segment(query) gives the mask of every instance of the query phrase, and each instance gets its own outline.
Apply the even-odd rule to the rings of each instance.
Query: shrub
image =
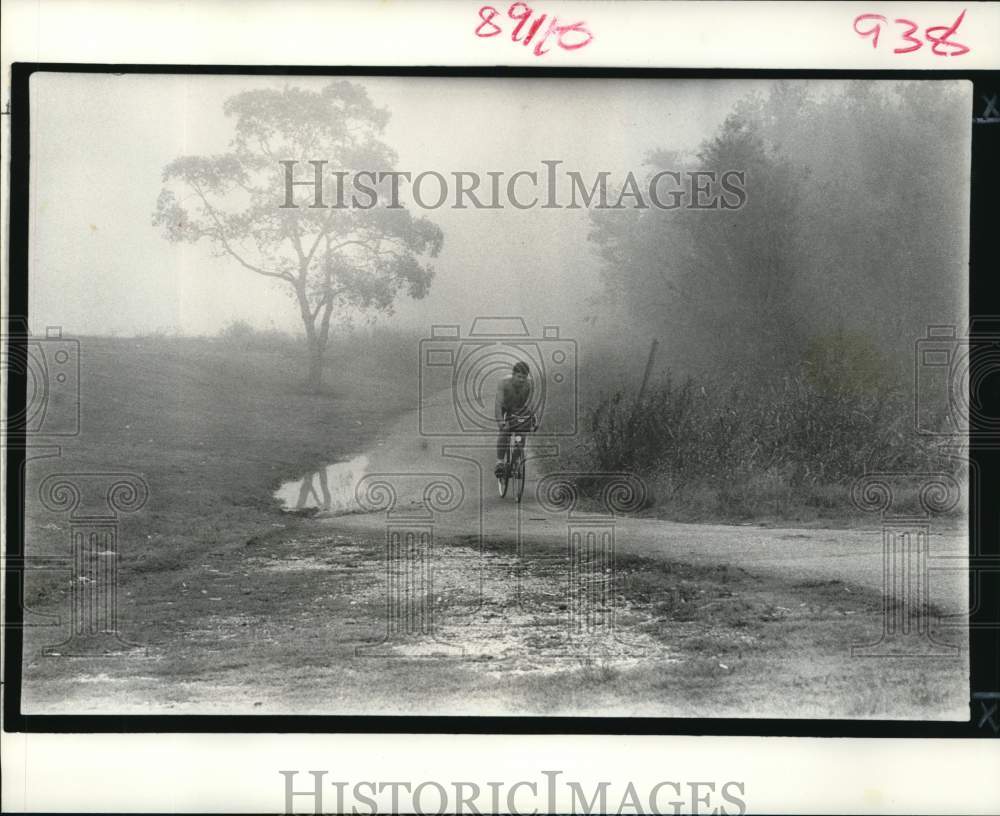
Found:
[[[877,388],[878,379],[869,369],[863,378],[844,378],[815,364],[800,376],[786,376],[767,381],[734,381],[724,385],[687,379],[677,383],[670,375],[640,398],[620,387],[600,396],[589,413],[582,454],[587,470],[635,472],[655,486],[658,502],[688,490],[696,494],[711,487],[718,514],[744,517],[764,513],[781,516],[798,504],[830,508],[830,485],[840,485],[841,506],[850,506],[848,485],[867,470],[955,472],[957,460],[940,452],[935,442],[917,434],[913,426],[912,404],[903,392],[890,386]]]
[[[219,333],[219,338],[223,343],[243,350],[272,351],[304,353],[304,344],[300,339],[288,333],[273,328],[269,329],[259,329],[244,320],[236,320],[228,323]]]

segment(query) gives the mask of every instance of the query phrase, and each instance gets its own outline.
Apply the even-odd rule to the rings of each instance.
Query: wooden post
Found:
[[[658,340],[653,338],[641,385],[637,399],[637,403],[640,402],[645,392],[652,369],[654,359],[658,345]]]
[[[652,369],[656,351],[658,347],[658,340],[653,338],[651,345],[641,384],[632,414],[630,418],[628,427],[630,437],[634,426],[635,422],[642,399],[646,390]]]

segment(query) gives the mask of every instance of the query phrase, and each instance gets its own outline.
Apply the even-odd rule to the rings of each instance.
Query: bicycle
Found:
[[[510,415],[504,423],[504,428],[510,431],[504,461],[503,473],[497,474],[498,491],[501,499],[507,495],[510,480],[514,480],[514,495],[517,502],[521,501],[524,489],[525,479],[525,456],[526,434],[523,427],[527,424],[532,432],[537,428],[537,424],[532,416],[522,416]]]

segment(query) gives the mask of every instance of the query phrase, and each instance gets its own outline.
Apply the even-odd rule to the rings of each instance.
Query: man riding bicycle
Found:
[[[497,462],[494,473],[498,476],[502,476],[505,466],[505,459],[511,433],[515,430],[534,430],[536,424],[529,405],[532,394],[532,386],[529,367],[523,360],[513,364],[512,375],[505,378],[498,384],[495,403],[495,416],[499,430],[497,442]]]

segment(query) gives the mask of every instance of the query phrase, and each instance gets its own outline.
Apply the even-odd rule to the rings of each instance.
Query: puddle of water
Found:
[[[369,460],[367,456],[361,455],[351,460],[334,464],[305,475],[302,479],[283,483],[273,495],[282,503],[284,510],[289,511],[308,509],[316,509],[322,512],[343,512],[356,509],[355,493],[357,486],[369,467]]]

